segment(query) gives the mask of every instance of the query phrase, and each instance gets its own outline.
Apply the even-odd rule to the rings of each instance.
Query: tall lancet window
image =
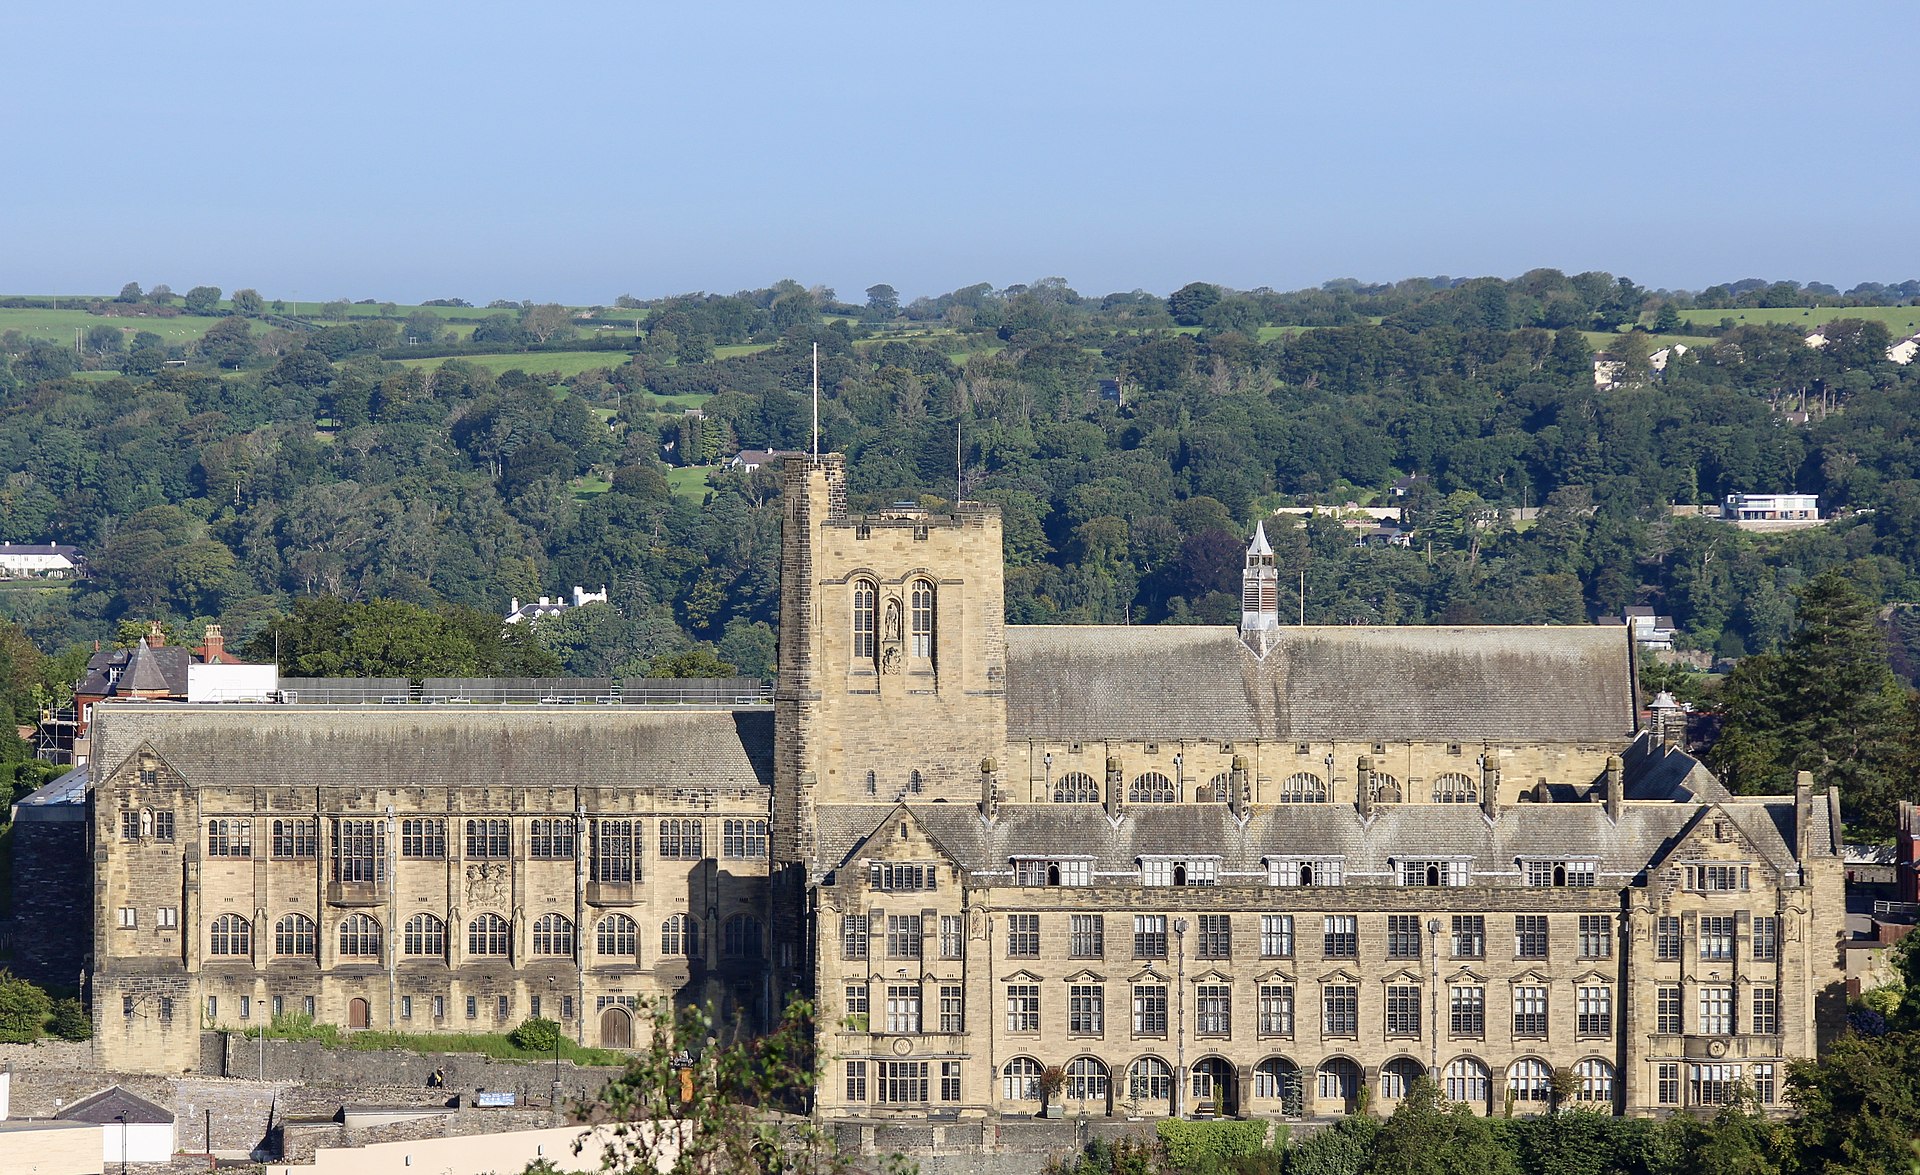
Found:
[[[923,579],[915,579],[911,588],[911,616],[910,620],[911,654],[914,658],[931,659],[934,654],[935,589],[932,583]]]
[[[861,579],[853,583],[853,656],[857,660],[873,661],[877,655],[876,626],[876,608],[877,590],[873,581]]]

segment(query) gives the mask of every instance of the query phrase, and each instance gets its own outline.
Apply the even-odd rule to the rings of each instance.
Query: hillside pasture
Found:
[[[96,315],[84,310],[30,308],[0,308],[0,333],[15,329],[28,337],[43,339],[69,346],[73,345],[76,329],[84,332],[102,324],[120,327],[128,341],[139,331],[150,331],[170,344],[182,344],[198,341],[220,318],[185,315],[171,316],[120,316]],[[257,322],[252,325],[256,333],[263,333],[269,327]]]
[[[630,356],[620,351],[555,351],[549,352],[514,353],[439,357],[399,360],[404,367],[436,368],[451,359],[459,359],[497,375],[503,371],[516,370],[531,373],[557,373],[563,377],[570,377],[595,368],[614,368],[625,364]]]
[[[1692,309],[1678,311],[1684,321],[1702,326],[1715,326],[1730,318],[1735,325],[1786,324],[1805,328],[1808,334],[1816,328],[1837,319],[1848,318],[1879,322],[1886,326],[1896,340],[1920,333],[1920,306],[1885,307],[1726,309]]]

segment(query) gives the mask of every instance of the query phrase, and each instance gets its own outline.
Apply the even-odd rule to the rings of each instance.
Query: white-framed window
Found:
[[[1576,1032],[1582,1036],[1610,1036],[1612,1032],[1612,987],[1604,985],[1579,986],[1576,995]]]
[[[1597,879],[1597,863],[1591,860],[1545,859],[1526,859],[1521,862],[1526,886],[1538,888],[1593,888]]]
[[[1444,1079],[1445,1094],[1448,1100],[1484,1106],[1488,1103],[1491,1095],[1491,1074],[1485,1064],[1473,1057],[1463,1057],[1455,1060],[1446,1067]]]
[[[910,588],[910,656],[921,659],[931,659],[934,654],[935,610],[936,587],[926,579],[914,579]]]
[[[1615,1074],[1613,1066],[1602,1058],[1588,1058],[1577,1062],[1573,1067],[1573,1073],[1579,1084],[1575,1097],[1580,1101],[1607,1104],[1613,1103]]]
[[[1128,801],[1135,804],[1169,804],[1178,802],[1179,794],[1174,782],[1164,774],[1153,770],[1137,776],[1129,786]]]
[[[1732,915],[1720,916],[1704,916],[1699,919],[1699,957],[1703,960],[1721,961],[1733,959],[1735,936],[1735,919]]]
[[[1007,1031],[1011,1033],[1027,1033],[1040,1031],[1040,988],[1037,984],[1015,983],[1008,985],[1006,999],[1006,1017]]]
[[[1449,998],[1449,1034],[1456,1038],[1480,1038],[1485,1036],[1486,992],[1485,986],[1468,984],[1451,986]]]
[[[1701,987],[1698,992],[1698,1032],[1702,1035],[1725,1035],[1734,1031],[1734,993],[1731,987]]]
[[[1196,1020],[1198,1034],[1205,1036],[1227,1036],[1231,1034],[1232,1017],[1231,1010],[1231,987],[1223,984],[1203,984],[1198,986],[1196,994]]]
[[[1054,782],[1052,790],[1052,803],[1099,803],[1100,799],[1098,782],[1090,775],[1082,772],[1067,772]]]
[[[1689,1102],[1693,1105],[1720,1105],[1731,1101],[1742,1080],[1742,1066],[1737,1064],[1696,1064],[1689,1066],[1690,1095]]]
[[[1410,859],[1397,862],[1400,885],[1412,887],[1463,887],[1472,884],[1471,860],[1463,859]]]
[[[914,1034],[921,1032],[921,989],[916,985],[889,985],[886,990],[886,1032],[900,1034]]]
[[[1509,1068],[1508,1081],[1509,1091],[1516,1101],[1546,1103],[1551,1099],[1552,1077],[1551,1067],[1543,1060],[1536,1058],[1521,1058]]]
[[[433,914],[421,913],[410,918],[403,928],[403,953],[409,956],[422,957],[441,957],[446,954],[445,923]]]
[[[1040,1096],[1040,1080],[1045,1068],[1035,1059],[1028,1057],[1015,1057],[1007,1062],[1002,1068],[1003,1086],[1003,1097],[1007,1100],[1038,1100]]]
[[[138,921],[137,908],[131,907],[121,907],[118,912],[118,928],[132,930],[138,928]]]
[[[1016,885],[1021,887],[1086,886],[1091,884],[1092,858],[1016,858],[1012,861]]]
[[[1335,856],[1304,858],[1267,858],[1268,885],[1276,887],[1336,887],[1343,884],[1344,858]]]
[[[1260,924],[1260,949],[1262,958],[1289,958],[1294,955],[1295,947],[1294,915],[1289,914],[1262,914]]]
[[[1480,801],[1478,783],[1470,776],[1460,772],[1449,772],[1438,775],[1433,782],[1432,797],[1434,803],[1476,804]]]
[[[1294,1032],[1294,988],[1289,984],[1262,984],[1258,990],[1258,1017],[1257,1030],[1260,1035],[1291,1037]]]
[[[1068,1017],[1068,1032],[1079,1035],[1100,1035],[1104,1033],[1104,984],[1069,984]]]
[[[1743,864],[1700,864],[1686,866],[1686,889],[1702,892],[1726,892],[1743,891],[1749,889],[1750,867]]]
[[[1074,1059],[1065,1070],[1066,1083],[1063,1092],[1065,1100],[1074,1101],[1103,1103],[1107,1096],[1109,1072],[1105,1064],[1095,1058],[1085,1056]]]
[[[856,661],[874,662],[877,657],[876,621],[877,588],[873,581],[868,579],[858,579],[853,582],[852,605],[852,619],[853,655]]]
[[[156,911],[155,925],[157,929],[170,930],[178,928],[178,907],[158,907]]]
[[[1133,1062],[1128,1071],[1129,1096],[1132,1100],[1145,1102],[1170,1100],[1172,1088],[1172,1070],[1165,1061],[1156,1057],[1145,1057]]]

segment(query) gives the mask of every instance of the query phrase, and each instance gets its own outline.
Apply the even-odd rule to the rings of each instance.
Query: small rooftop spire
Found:
[[[1247,553],[1250,559],[1257,556],[1272,556],[1273,552],[1264,530],[1264,521],[1256,523],[1256,531]]]

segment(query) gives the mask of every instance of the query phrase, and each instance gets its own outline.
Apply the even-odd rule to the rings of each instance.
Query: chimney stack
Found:
[[[1122,772],[1119,758],[1110,755],[1106,761],[1106,779],[1105,796],[1107,813],[1111,817],[1117,817],[1121,812],[1124,799]]]
[[[207,664],[218,664],[223,662],[225,654],[223,632],[219,624],[209,624],[205,630],[202,649],[202,661]]]
[[[1662,690],[1649,704],[1650,732],[1660,747],[1665,750],[1683,750],[1686,725],[1685,711],[1670,692]]]
[[[159,620],[150,621],[150,627],[146,639],[146,643],[149,648],[160,648],[165,646],[166,640],[165,635]]]
[[[1356,777],[1356,804],[1359,814],[1364,821],[1370,819],[1373,813],[1373,761],[1371,756],[1363,755],[1358,758]]]
[[[1812,793],[1813,777],[1810,771],[1799,771],[1796,776],[1794,793],[1795,805],[1795,859],[1804,865],[1811,856],[1813,811]]]
[[[997,764],[994,758],[988,757],[981,760],[979,765],[982,791],[981,810],[987,821],[991,822],[996,819],[999,800],[999,790],[997,784]]]
[[[1228,802],[1231,811],[1238,817],[1246,815],[1250,802],[1250,789],[1248,783],[1248,770],[1245,756],[1236,754],[1233,758],[1228,780]]]
[[[1624,797],[1623,760],[1619,755],[1608,756],[1605,768],[1603,787],[1603,799],[1609,819],[1616,823],[1620,820],[1624,805]]]

